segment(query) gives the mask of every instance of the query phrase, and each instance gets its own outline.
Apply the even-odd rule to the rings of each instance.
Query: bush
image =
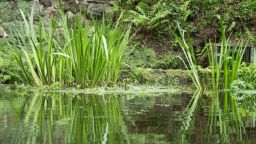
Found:
[[[256,66],[252,64],[251,64],[248,66],[246,66],[246,63],[243,63],[241,66],[239,75],[239,79],[238,80],[233,82],[232,85],[232,89],[236,89],[234,90],[241,89],[247,89],[251,90],[256,89]]]
[[[127,64],[132,67],[136,67],[153,68],[157,63],[157,59],[156,54],[153,49],[149,48],[137,48],[132,51],[132,52],[128,57],[126,61],[126,65]]]
[[[179,58],[177,57],[177,53],[175,56],[172,52],[168,52],[161,57],[157,58],[156,53],[152,48],[135,48],[132,52],[128,57],[128,58],[125,62],[126,66],[127,64],[131,67],[140,67],[147,68],[162,69],[166,70],[167,69],[177,69],[182,68],[181,65],[183,65],[183,64]],[[126,68],[124,64],[123,68]]]
[[[5,39],[0,39],[0,83],[12,83],[19,80],[18,79],[17,76],[15,72],[17,70],[17,66],[13,61],[13,57],[11,56],[10,49]]]
[[[163,55],[163,57],[159,60],[158,61],[156,68],[157,66],[157,68],[166,69],[177,69],[182,68],[181,65],[183,65],[183,64],[179,58],[171,52],[167,52],[167,53]]]

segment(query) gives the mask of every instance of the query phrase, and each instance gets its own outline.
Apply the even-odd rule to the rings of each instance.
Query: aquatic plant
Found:
[[[16,60],[20,67],[22,72],[21,72],[20,76],[23,80],[25,82],[39,86],[46,85],[50,85],[57,82],[67,85],[71,85],[75,84],[84,87],[108,84],[116,81],[118,77],[119,71],[124,50],[128,42],[130,27],[125,31],[119,28],[119,19],[114,26],[111,22],[105,22],[104,20],[100,23],[93,21],[91,25],[87,24],[83,24],[82,15],[78,16],[74,21],[70,21],[65,14],[61,11],[61,22],[59,23],[53,19],[51,20],[49,25],[47,26],[41,21],[40,25],[37,27],[33,20],[33,9],[28,19],[26,17],[22,11],[21,12],[25,26],[24,28],[27,33],[23,34],[17,31],[19,43],[16,46],[14,53]],[[21,47],[22,54],[18,51]]]
[[[99,24],[95,21],[91,22],[93,23],[91,29],[89,26],[85,27],[82,24],[82,17],[79,17],[71,27],[67,18],[63,13],[62,16],[62,23],[64,34],[65,40],[69,42],[66,50],[67,54],[71,57],[71,64],[74,71],[75,82],[84,86],[88,85],[91,86],[99,85],[105,83],[109,83],[114,82],[117,80],[123,54],[127,44],[130,31],[129,27],[126,32],[118,28],[119,24],[119,20],[117,21],[115,26],[113,28],[111,23],[107,23],[103,20],[101,24]]]
[[[16,30],[17,37],[18,43],[14,52],[14,56],[17,62],[21,69],[20,78],[25,82],[36,85],[41,86],[44,84],[51,84],[59,81],[58,76],[63,67],[60,66],[63,60],[61,57],[56,57],[57,52],[56,48],[58,43],[54,42],[54,36],[53,38],[55,27],[54,20],[51,20],[50,24],[46,30],[42,22],[37,29],[35,23],[34,25],[33,10],[32,10],[31,14],[28,19],[26,17],[22,11],[21,12],[22,17],[24,22],[24,33],[22,33],[18,30]],[[20,47],[22,52],[18,51]]]
[[[247,44],[244,44],[243,40],[238,41],[236,45],[234,47],[230,46],[230,42],[229,38],[226,38],[225,33],[225,28],[222,26],[221,30],[222,34],[221,39],[221,43],[220,52],[218,52],[218,47],[215,43],[211,43],[211,42],[206,46],[208,54],[208,57],[211,71],[212,79],[211,77],[212,87],[214,89],[219,89],[220,87],[220,83],[225,83],[222,85],[224,89],[229,89],[232,82],[233,81],[237,79],[239,74],[238,71],[241,65],[243,55],[245,51],[246,47]],[[223,79],[220,78],[224,77],[223,78]]]
[[[186,62],[181,58],[180,58],[183,62],[185,65],[187,69],[191,71],[190,75],[195,85],[198,89],[200,89],[202,88],[202,84],[199,75],[199,65],[198,67],[197,62],[195,56],[194,48],[192,44],[192,40],[190,38],[188,43],[187,44],[185,37],[185,31],[181,29],[181,28],[178,23],[177,25],[179,30],[179,35],[178,35],[174,32],[172,32],[175,37],[177,42],[178,42],[185,56],[187,62]]]

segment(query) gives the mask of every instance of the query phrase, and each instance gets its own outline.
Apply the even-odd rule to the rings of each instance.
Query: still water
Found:
[[[124,94],[100,94],[102,95],[77,93],[29,92],[5,89],[0,89],[0,144],[52,144],[130,144],[210,144],[221,143],[256,144],[256,131],[255,127],[256,113],[256,100],[253,95],[223,93],[217,94],[201,92],[202,91],[169,93],[167,92],[147,94],[140,93]]]

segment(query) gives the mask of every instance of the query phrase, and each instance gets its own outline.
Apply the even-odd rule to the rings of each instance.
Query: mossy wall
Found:
[[[42,12],[46,15],[52,15],[57,11],[60,6],[64,9],[64,11],[70,15],[74,15],[80,11],[85,14],[89,17],[92,15],[95,17],[100,17],[105,13],[109,14],[112,13],[112,7],[115,2],[115,0],[61,0],[59,4],[59,0],[39,0],[39,2],[41,6]]]

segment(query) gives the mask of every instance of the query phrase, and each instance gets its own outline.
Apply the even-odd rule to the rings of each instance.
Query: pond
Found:
[[[0,89],[0,143],[7,144],[19,144],[28,143],[35,144],[39,143],[70,144],[86,144],[90,143],[115,144],[174,144],[178,143],[191,144],[196,144],[235,143],[256,143],[255,114],[256,114],[255,99],[253,94],[233,94],[224,92],[216,94],[208,92],[197,91],[191,92],[184,92],[180,91],[170,92],[166,91],[150,93],[114,93],[101,94],[65,92],[28,92],[21,90]]]

